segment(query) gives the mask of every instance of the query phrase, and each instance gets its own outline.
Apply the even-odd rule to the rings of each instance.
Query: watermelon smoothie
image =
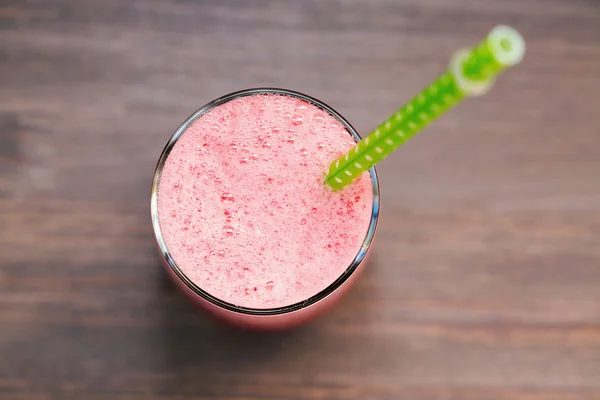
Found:
[[[238,326],[263,329],[278,329],[298,325],[325,310],[346,291],[356,277],[373,237],[378,216],[379,202],[377,178],[374,168],[366,172],[350,185],[339,191],[334,191],[324,184],[324,176],[330,162],[348,151],[359,139],[353,128],[336,112],[321,102],[299,93],[276,89],[254,89],[231,94],[206,105],[184,122],[168,143],[159,161],[154,178],[151,203],[155,235],[168,272],[177,284],[195,303],[219,318]]]

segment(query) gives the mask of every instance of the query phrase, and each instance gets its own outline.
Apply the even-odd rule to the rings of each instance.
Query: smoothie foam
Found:
[[[343,190],[334,193],[324,182],[324,175],[330,162],[343,154],[355,144],[354,139],[337,119],[310,103],[290,96],[271,94],[258,94],[243,97],[221,104],[197,119],[178,139],[165,162],[158,188],[158,213],[161,230],[168,249],[178,267],[199,287],[213,296],[238,306],[261,309],[288,306],[307,299],[323,290],[344,273],[357,254],[367,234],[373,205],[372,181],[367,172]]]

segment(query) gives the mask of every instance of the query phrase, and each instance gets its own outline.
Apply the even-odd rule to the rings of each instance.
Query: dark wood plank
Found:
[[[600,398],[600,179],[600,4],[594,0],[327,1],[97,1],[56,0],[0,3],[0,397],[4,400],[87,399],[92,400],[283,399],[457,399],[579,400]],[[225,93],[252,86],[279,86],[303,91],[325,101],[345,115],[361,132],[367,132],[439,73],[454,50],[473,44],[498,22],[513,25],[525,35],[529,49],[523,64],[506,74],[485,98],[467,101],[381,165],[383,212],[372,265],[342,304],[325,317],[298,331],[271,335],[241,333],[213,324],[190,307],[160,272],[154,253],[147,198],[155,161],[174,128],[200,105]]]

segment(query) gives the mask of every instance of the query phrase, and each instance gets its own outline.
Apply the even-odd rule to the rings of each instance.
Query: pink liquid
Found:
[[[305,101],[291,97],[271,94],[241,97],[218,106],[195,121],[176,142],[164,165],[158,189],[158,217],[164,240],[177,266],[199,287],[218,299],[238,306],[260,309],[288,306],[305,300],[319,293],[335,281],[352,263],[365,239],[371,218],[373,199],[371,178],[366,172],[351,185],[336,193],[323,184],[325,171],[332,160],[342,155],[356,143],[348,132],[334,117]]]

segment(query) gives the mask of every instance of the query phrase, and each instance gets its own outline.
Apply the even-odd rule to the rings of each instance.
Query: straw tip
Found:
[[[519,32],[514,28],[504,25],[499,25],[492,29],[488,37],[488,42],[491,50],[496,60],[501,64],[505,66],[510,66],[518,64],[523,59],[525,51],[525,41]]]

